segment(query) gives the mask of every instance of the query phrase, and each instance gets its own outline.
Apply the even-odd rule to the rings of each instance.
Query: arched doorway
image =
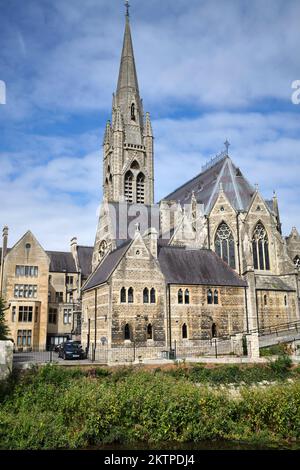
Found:
[[[216,338],[217,336],[217,327],[216,323],[213,323],[211,329],[212,338]]]

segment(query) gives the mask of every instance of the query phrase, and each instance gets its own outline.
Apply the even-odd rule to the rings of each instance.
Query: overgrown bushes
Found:
[[[290,370],[292,363],[291,359],[287,356],[280,356],[277,360],[268,364],[254,365],[249,366],[247,365],[242,366],[236,365],[222,365],[209,368],[202,364],[187,367],[179,364],[176,368],[171,370],[168,372],[172,377],[185,378],[195,383],[208,383],[217,385],[230,383],[237,384],[243,383],[250,384],[266,381],[276,381],[285,379],[289,377],[299,377],[299,373],[296,371],[291,372]]]
[[[87,372],[48,366],[37,370],[31,371],[15,379],[10,388],[3,394],[0,409],[0,448],[13,449],[37,449],[80,448],[114,442],[161,442],[172,441],[183,442],[219,439],[251,441],[258,439],[272,441],[279,441],[283,439],[300,439],[300,383],[289,384],[285,383],[265,389],[250,389],[244,386],[239,397],[234,399],[226,392],[196,386],[192,381],[180,376],[173,377],[168,373],[161,371],[147,371],[124,368],[117,371]],[[237,370],[231,367],[231,374],[237,374]],[[198,372],[191,368],[191,377]]]

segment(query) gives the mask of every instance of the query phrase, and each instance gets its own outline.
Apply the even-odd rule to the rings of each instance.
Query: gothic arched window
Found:
[[[126,340],[130,340],[131,338],[130,331],[130,327],[128,323],[127,323],[124,328],[124,339]]]
[[[235,269],[236,265],[235,260],[235,252],[234,239],[231,230],[225,222],[222,222],[219,226],[216,233],[215,238],[215,250],[219,257],[223,259],[231,268]]]
[[[183,339],[187,339],[187,325],[184,323],[182,326],[182,337]]]
[[[293,262],[294,260],[294,264],[296,268],[300,271],[300,257],[298,255],[294,258]]]
[[[120,292],[120,299],[121,303],[126,303],[126,291],[125,287],[123,287]]]
[[[178,304],[183,304],[183,293],[182,289],[179,289],[178,292]]]
[[[154,288],[151,288],[150,295],[150,302],[153,304],[157,303],[156,302],[156,292]]]
[[[133,201],[133,175],[131,171],[130,170],[125,174],[124,185],[124,193],[126,201],[132,203]]]
[[[209,304],[213,304],[213,297],[211,289],[209,289],[207,293],[207,303]]]
[[[153,332],[152,325],[150,324],[148,324],[147,329],[147,340],[151,340],[153,336]]]
[[[134,301],[134,291],[132,287],[131,286],[128,290],[128,303],[133,303]]]
[[[135,105],[136,104],[132,103],[131,108],[131,120],[134,120],[134,122],[136,118],[135,117]]]
[[[143,173],[139,173],[137,177],[136,184],[136,199],[137,203],[144,203],[145,189],[145,178]]]
[[[187,289],[186,288],[184,296],[185,304],[189,304],[190,303],[189,290]]]
[[[268,245],[268,238],[267,233],[262,223],[260,221],[254,229],[252,241],[253,257],[254,269],[266,270],[270,270],[269,252]]]
[[[218,304],[219,302],[218,294],[218,290],[216,288],[214,291],[214,304]]]
[[[143,303],[149,303],[149,290],[146,286],[146,288],[144,288],[143,293]]]

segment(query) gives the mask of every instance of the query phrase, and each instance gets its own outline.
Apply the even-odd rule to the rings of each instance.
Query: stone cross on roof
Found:
[[[130,7],[129,0],[126,0],[125,3],[126,12],[126,16],[129,17],[129,9]]]
[[[224,142],[225,148],[225,149],[228,156],[228,152],[230,144],[226,138],[226,141]]]

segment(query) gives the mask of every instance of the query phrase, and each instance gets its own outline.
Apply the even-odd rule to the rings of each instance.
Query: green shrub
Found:
[[[241,394],[238,400],[232,398],[227,391],[194,386],[198,380],[231,383],[248,377],[248,381],[263,374],[275,374],[289,369],[289,362],[283,358],[274,365],[247,367],[229,366],[206,369],[203,365],[176,367],[177,376],[166,371],[146,371],[130,368],[121,368],[107,375],[96,372],[92,375],[87,372],[50,366],[31,370],[15,379],[13,386],[5,391],[5,396],[0,408],[0,449],[50,449],[85,448],[106,443],[169,442],[197,442],[203,440],[218,440],[265,441],[278,442],[284,439],[300,439],[300,382],[285,383],[265,389],[241,388]]]

